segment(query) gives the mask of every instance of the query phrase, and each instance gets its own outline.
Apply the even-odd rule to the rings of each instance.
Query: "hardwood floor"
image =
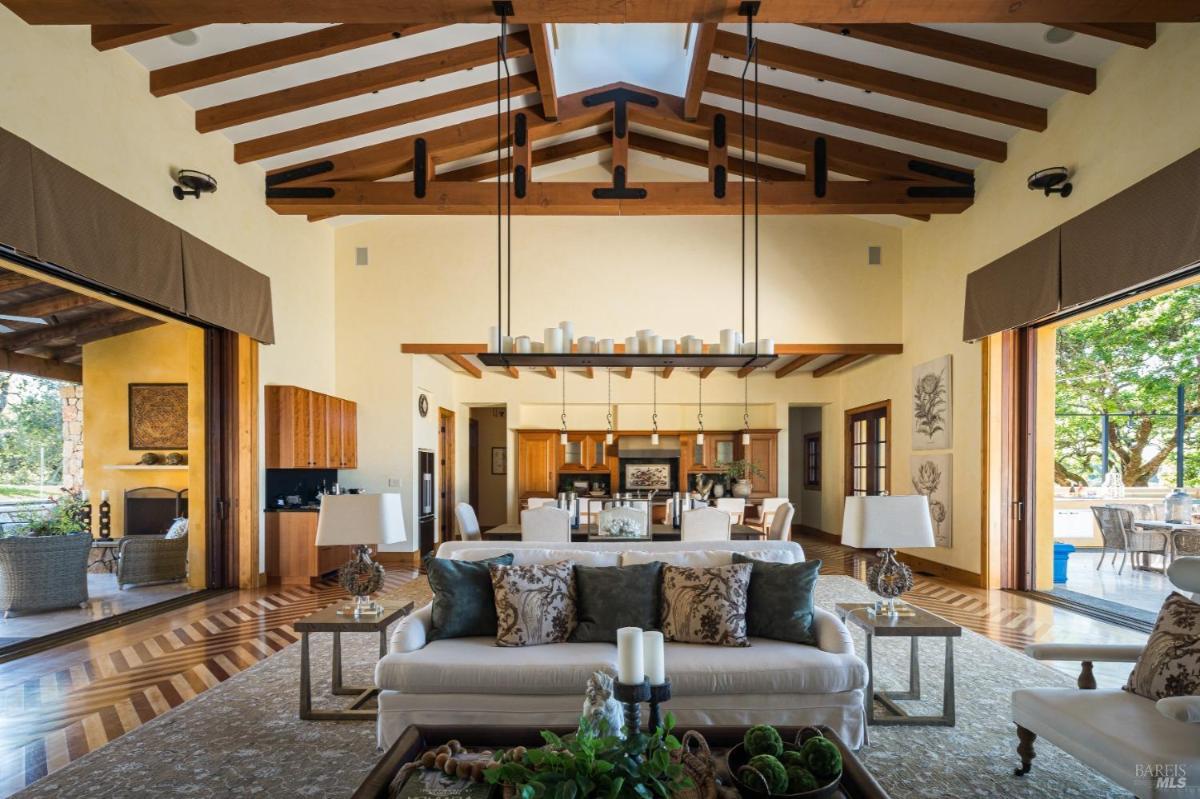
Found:
[[[0,797],[8,796],[30,783],[162,714],[298,640],[290,625],[296,619],[345,595],[330,582],[313,587],[293,587],[234,592],[0,666]],[[1009,593],[983,590],[919,575],[915,589],[905,599],[1010,647],[1020,649],[1031,642],[1049,639],[1100,643],[1145,641],[1143,636]],[[810,559],[823,559],[822,573],[862,576],[863,560],[857,552],[819,537],[798,539]],[[413,570],[390,569],[384,591],[402,590],[418,577]],[[1126,664],[1106,671],[1097,666],[1101,686],[1118,684],[1129,672]],[[1074,674],[1074,664],[1061,664],[1063,672]]]

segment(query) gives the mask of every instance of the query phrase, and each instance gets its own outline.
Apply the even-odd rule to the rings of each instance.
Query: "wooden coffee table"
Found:
[[[379,653],[381,658],[388,653],[387,629],[390,625],[413,610],[413,602],[379,601],[384,609],[379,615],[359,617],[339,614],[338,610],[346,605],[345,601],[336,603],[293,623],[293,629],[301,634],[300,718],[304,720],[375,720],[378,711],[362,707],[378,694],[378,688],[344,686],[342,680],[341,633],[377,633],[379,637]],[[347,710],[312,710],[311,672],[309,635],[318,632],[333,633],[331,695],[352,695],[356,697]]]
[[[403,765],[416,759],[428,749],[457,738],[468,750],[505,749],[517,746],[537,747],[545,744],[538,727],[414,725],[406,728],[352,795],[352,799],[387,799],[391,783]],[[829,728],[821,727],[822,733],[837,745],[843,756],[843,773],[839,790],[830,799],[891,799],[886,792],[852,751]],[[714,727],[679,725],[674,731],[677,736],[690,729],[698,731],[709,744],[718,763],[721,781],[729,786],[733,783],[725,761],[725,751],[744,737],[746,727]],[[795,739],[798,728],[779,727],[779,731],[785,740]],[[561,735],[574,732],[574,728],[554,727],[553,731]]]
[[[865,658],[869,672],[866,707],[868,725],[922,725],[955,726],[955,706],[953,638],[962,636],[961,627],[914,606],[904,605],[909,614],[890,618],[884,613],[870,614],[866,611],[874,605],[870,603],[837,603],[836,612],[843,621],[860,627],[866,633],[866,647]],[[942,714],[938,716],[913,716],[895,703],[899,701],[920,699],[919,640],[923,637],[941,637],[945,639],[945,667],[942,704]],[[875,637],[906,637],[910,638],[909,690],[902,693],[875,690],[875,670],[873,660],[873,642]],[[876,717],[873,697],[886,707],[891,715]]]

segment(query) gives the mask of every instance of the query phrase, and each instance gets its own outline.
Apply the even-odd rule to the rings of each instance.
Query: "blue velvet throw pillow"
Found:
[[[477,561],[435,558],[431,554],[424,561],[427,576],[433,595],[430,630],[427,637],[431,641],[445,639],[482,636],[495,637],[498,625],[493,586],[489,569],[491,565],[511,566],[513,561],[512,553]]]
[[[816,641],[812,629],[814,606],[813,592],[822,562],[818,560],[787,564],[759,561],[734,552],[733,564],[752,563],[747,606],[747,631],[749,636],[813,645]]]
[[[661,573],[663,564],[659,561],[646,564],[604,567],[574,566],[577,624],[570,640],[574,642],[603,642],[616,643],[616,631],[622,627],[639,627],[645,630],[660,629]]]

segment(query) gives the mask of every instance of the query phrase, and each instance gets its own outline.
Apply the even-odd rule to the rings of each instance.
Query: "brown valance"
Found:
[[[967,280],[963,335],[965,341],[975,341],[997,332],[1027,325],[1059,310],[1059,231],[1055,229],[980,269],[969,274]]]
[[[246,334],[263,343],[274,343],[273,320],[270,279],[184,231],[182,237],[183,276],[186,293],[188,315],[214,325]]]
[[[1062,275],[1061,300],[1063,307],[1076,306],[1124,292],[1149,282],[1165,278],[1200,261],[1200,150],[1157,172],[1062,225]]]
[[[0,128],[0,244],[5,244],[26,253],[34,253],[36,249],[36,233],[32,168],[32,155],[33,149],[29,143]]]

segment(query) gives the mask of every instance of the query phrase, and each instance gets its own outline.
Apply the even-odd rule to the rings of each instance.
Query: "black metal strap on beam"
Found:
[[[657,106],[659,101],[655,96],[622,88],[619,88],[586,96],[582,100],[584,107],[592,107],[612,103],[614,107],[614,133],[617,138],[622,139],[626,138],[628,127],[628,102],[652,108]]]
[[[714,170],[714,196],[718,199],[722,199],[726,196],[727,180],[727,168],[723,165],[717,165]]]
[[[414,143],[413,183],[415,196],[419,199],[423,199],[426,195],[428,178],[428,166],[427,144],[425,138],[417,138]]]
[[[265,182],[268,189],[275,186],[329,172],[334,169],[334,164],[330,159],[301,166],[267,176]]]
[[[908,169],[917,173],[968,186],[974,186],[975,180],[973,173],[915,159],[908,161]]]
[[[638,200],[647,198],[647,190],[643,188],[627,188],[626,183],[626,171],[624,166],[619,166],[614,169],[613,182],[613,188],[594,188],[592,194],[595,199]]]
[[[814,197],[823,198],[827,195],[828,177],[828,165],[827,142],[824,137],[817,137],[814,143],[813,156],[813,174],[811,178],[813,183]]]
[[[972,199],[976,196],[974,186],[930,186],[911,186],[906,189],[906,195],[913,198],[955,198]]]
[[[332,187],[284,187],[268,188],[266,192],[267,199],[332,199],[337,195]]]

